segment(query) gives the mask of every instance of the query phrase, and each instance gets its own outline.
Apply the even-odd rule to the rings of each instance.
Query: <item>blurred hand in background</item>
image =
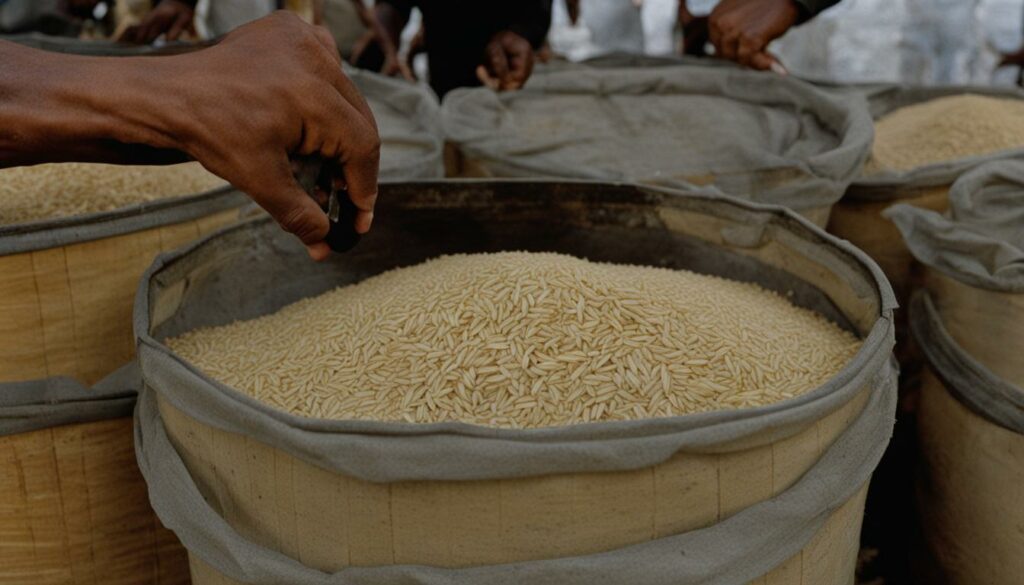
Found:
[[[483,85],[497,91],[507,91],[520,89],[529,78],[532,72],[535,58],[533,49],[530,42],[523,37],[511,31],[502,31],[494,35],[486,47],[484,62],[477,69],[477,75]]]
[[[163,34],[167,41],[175,41],[180,39],[185,32],[195,34],[194,24],[195,10],[195,3],[187,0],[160,0],[158,4],[144,17],[141,23],[127,28],[117,40],[138,44],[150,44]]]
[[[709,39],[716,49],[716,56],[733,61],[745,66],[763,70],[785,71],[777,59],[767,51],[767,47],[772,41],[781,36],[800,20],[801,8],[794,0],[722,0],[713,10],[708,18]]]

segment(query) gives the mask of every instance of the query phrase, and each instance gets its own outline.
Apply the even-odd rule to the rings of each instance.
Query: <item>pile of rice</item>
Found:
[[[868,172],[879,172],[885,170],[901,171],[936,163],[982,155],[998,151],[1024,147],[1024,100],[966,94],[940,98],[898,109],[879,119],[875,124],[875,141],[872,155],[868,165]]]
[[[0,225],[110,211],[131,205],[161,199],[198,194],[226,185],[225,181],[204,169],[198,162],[166,166],[131,166],[88,163],[60,163],[0,169]]]
[[[313,418],[422,422],[459,421],[506,428],[531,428],[589,422],[639,419],[762,405],[794,397],[817,387],[838,372],[860,348],[860,340],[823,318],[755,285],[671,269],[595,263],[560,254],[509,252],[448,256],[393,271],[292,304],[264,318],[190,332],[168,342],[171,348],[210,376],[281,410]]]

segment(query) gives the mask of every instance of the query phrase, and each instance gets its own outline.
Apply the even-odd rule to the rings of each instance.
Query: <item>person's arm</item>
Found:
[[[328,217],[295,181],[291,171],[289,155],[318,155],[341,163],[350,197],[359,210],[355,227],[361,233],[369,230],[376,196],[380,140],[372,113],[343,71],[331,34],[286,13],[277,13],[233,31],[217,45],[196,52],[166,57],[86,57],[44,52],[0,41],[0,163],[0,167],[70,160],[105,162],[171,162],[190,157],[248,194],[283,226],[304,241],[314,258],[321,259],[330,252],[323,241],[328,231]]]
[[[401,33],[411,17],[412,3],[405,0],[381,0],[376,3],[372,12],[364,6],[360,0],[352,0],[356,5],[357,13],[368,29],[366,33],[353,48],[350,62],[358,67],[379,71],[386,75],[400,75],[409,80],[415,79],[410,68],[399,58],[398,52],[401,42]]]

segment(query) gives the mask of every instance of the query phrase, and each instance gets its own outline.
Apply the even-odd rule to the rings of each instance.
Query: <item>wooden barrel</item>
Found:
[[[712,547],[705,534],[732,530],[767,542],[741,557],[686,559],[674,552],[659,561],[708,563],[694,574],[766,584],[852,584],[866,485],[891,430],[895,390],[891,362],[891,294],[880,273],[863,255],[781,210],[651,188],[591,183],[461,182],[382,185],[380,214],[390,221],[375,228],[374,242],[324,266],[314,266],[264,221],[240,225],[153,266],[139,297],[140,357],[146,384],[139,414],[140,460],[158,514],[189,546],[196,585],[289,580],[273,572],[286,565],[319,582],[331,573],[361,570],[350,577],[361,583],[389,583],[389,568],[428,566],[445,572],[436,578],[453,583],[485,582],[459,570],[493,571],[504,584],[542,573],[549,582],[576,583],[601,563],[599,553],[630,555],[632,546],[662,546],[677,537]],[[863,349],[835,381],[811,395],[764,408],[710,415],[742,418],[744,431],[717,442],[669,448],[648,459],[646,452],[673,425],[697,425],[703,415],[663,419],[669,427],[638,437],[627,464],[610,462],[614,447],[572,458],[569,465],[515,473],[511,460],[495,455],[476,465],[478,453],[458,455],[469,443],[565,445],[570,435],[588,443],[608,438],[613,426],[603,423],[530,431],[460,428],[411,430],[411,425],[306,419],[278,413],[231,390],[220,390],[157,341],[191,329],[264,314],[287,303],[391,268],[445,253],[502,249],[553,250],[600,260],[681,267],[758,282],[846,324],[866,339]],[[315,448],[286,440],[313,430],[322,440],[356,441],[372,450],[366,468],[356,462],[358,447]],[[781,514],[801,527],[790,532],[768,510],[782,500],[796,507],[829,502],[820,509]],[[657,571],[637,561],[613,563],[613,571],[636,564],[634,583],[658,583]],[[420,472],[396,463],[409,453],[389,455],[390,446],[425,450],[413,459],[432,469]],[[165,491],[169,485],[193,485],[195,501]],[[828,468],[838,460],[860,463],[858,475]],[[581,568],[561,575],[542,563],[573,563]],[[255,294],[274,281],[293,283],[270,294]],[[745,520],[764,514],[773,517],[755,531]],[[229,284],[244,274],[252,295]],[[766,426],[757,422],[768,415],[783,417]],[[328,463],[313,453],[341,458]],[[512,460],[533,466],[527,455]],[[709,433],[725,428],[708,422]],[[235,413],[249,422],[231,422]]]
[[[924,294],[913,304],[915,335],[929,359],[929,367],[924,376],[918,414],[918,435],[922,458],[915,487],[922,540],[916,564],[919,582],[946,585],[990,584],[1008,585],[1024,581],[1024,510],[1019,506],[1024,479],[1024,387],[993,372],[981,358],[954,340],[953,328],[946,332],[944,323],[956,323]],[[973,345],[988,352],[989,344]],[[1016,344],[1018,363],[1022,345]],[[970,335],[962,338],[975,342],[979,340]],[[928,328],[918,322],[930,320]]]

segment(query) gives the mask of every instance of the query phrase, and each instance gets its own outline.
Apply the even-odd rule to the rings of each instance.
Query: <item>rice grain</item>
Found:
[[[416,266],[399,269],[291,305],[263,318],[189,332],[167,342],[173,350],[213,377],[283,411],[315,418],[423,422],[459,421],[498,427],[521,428],[668,416],[715,410],[760,406],[802,394],[823,383],[846,365],[862,342],[814,312],[794,306],[783,297],[754,285],[679,270],[597,263],[558,254],[507,252],[441,257]],[[533,299],[529,310],[522,313],[517,297]],[[580,312],[590,315],[581,324]]]

